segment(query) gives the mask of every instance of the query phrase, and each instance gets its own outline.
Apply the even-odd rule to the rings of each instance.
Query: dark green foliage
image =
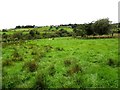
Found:
[[[50,31],[52,28],[52,26],[50,26],[49,29]]]
[[[19,40],[23,38],[23,36],[22,32],[17,32],[13,34],[13,36],[14,40]]]
[[[40,39],[41,37],[40,36],[40,32],[36,30],[30,30],[28,35],[28,39]]]
[[[33,37],[35,36],[36,32],[34,30],[30,30],[29,34]]]
[[[100,35],[107,34],[111,33],[111,26],[110,22],[108,18],[103,19],[97,20],[94,24],[93,22],[86,24],[76,24],[72,26],[73,30],[77,37],[78,36],[82,36],[82,37],[86,35],[98,35],[96,34]]]
[[[7,29],[2,29],[2,32],[7,32]]]
[[[91,23],[85,24],[85,30],[87,35],[91,35],[95,34],[95,33],[92,26],[93,25],[92,21]]]
[[[76,35],[77,36],[82,36],[82,38],[85,34],[86,36],[85,26],[81,24],[79,25],[77,25],[73,30],[73,31]]]
[[[28,25],[24,26],[16,26],[15,29],[26,28],[35,28],[35,25]]]
[[[110,32],[111,27],[110,22],[108,18],[104,19],[97,20],[92,26],[93,26],[94,33],[96,33],[100,35],[111,33]]]
[[[50,33],[46,33],[46,32],[42,34],[42,37],[45,38],[50,38],[50,36],[51,38]]]
[[[69,32],[65,31],[67,30],[62,29],[58,31],[56,31],[56,34],[61,37],[67,37],[69,34]]]
[[[8,35],[5,33],[3,33],[2,36],[3,40],[4,38],[7,39]]]

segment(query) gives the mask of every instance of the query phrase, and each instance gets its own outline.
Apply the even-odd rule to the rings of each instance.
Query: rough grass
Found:
[[[30,40],[22,43],[18,43],[4,46],[2,50],[3,50],[3,59],[2,57],[3,65],[3,87],[6,88],[42,88],[46,87],[51,88],[68,88],[97,87],[105,87],[103,88],[114,87],[112,88],[118,87],[118,40],[116,39],[88,39],[90,40],[84,39],[76,39],[65,37],[67,38],[56,38],[53,40],[46,39],[34,40]],[[23,59],[18,62],[17,62],[11,59],[13,58],[18,58],[19,56]],[[16,49],[16,54],[15,52]]]

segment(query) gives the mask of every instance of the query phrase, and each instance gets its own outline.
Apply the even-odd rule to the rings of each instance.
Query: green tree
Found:
[[[76,26],[73,28],[73,32],[77,35],[75,36],[82,36],[82,38],[85,34],[86,35],[85,25],[84,24],[80,24]]]
[[[93,29],[94,33],[101,35],[105,34],[109,34],[111,31],[111,24],[109,23],[111,23],[108,18],[104,18],[106,19],[100,19],[95,22],[92,26],[93,26]]]

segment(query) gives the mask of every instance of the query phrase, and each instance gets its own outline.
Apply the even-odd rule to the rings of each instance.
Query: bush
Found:
[[[12,35],[12,36],[14,40],[19,40],[23,38],[23,33],[21,32],[17,32]]]
[[[82,36],[82,38],[85,34],[86,35],[85,25],[81,24],[77,25],[74,29],[73,27],[73,32],[74,32],[76,36]]]
[[[55,34],[56,34],[61,37],[65,37],[69,36],[69,32],[63,29],[60,30],[55,32]]]

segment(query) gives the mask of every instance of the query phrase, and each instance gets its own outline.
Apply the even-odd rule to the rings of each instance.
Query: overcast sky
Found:
[[[78,23],[86,23],[90,22],[95,21],[101,18],[107,18],[107,17],[114,23],[118,22],[118,1],[120,0],[0,0],[0,29],[7,28],[13,28],[17,25],[35,25],[39,26],[46,25],[53,25],[66,24],[73,23],[71,24]]]

